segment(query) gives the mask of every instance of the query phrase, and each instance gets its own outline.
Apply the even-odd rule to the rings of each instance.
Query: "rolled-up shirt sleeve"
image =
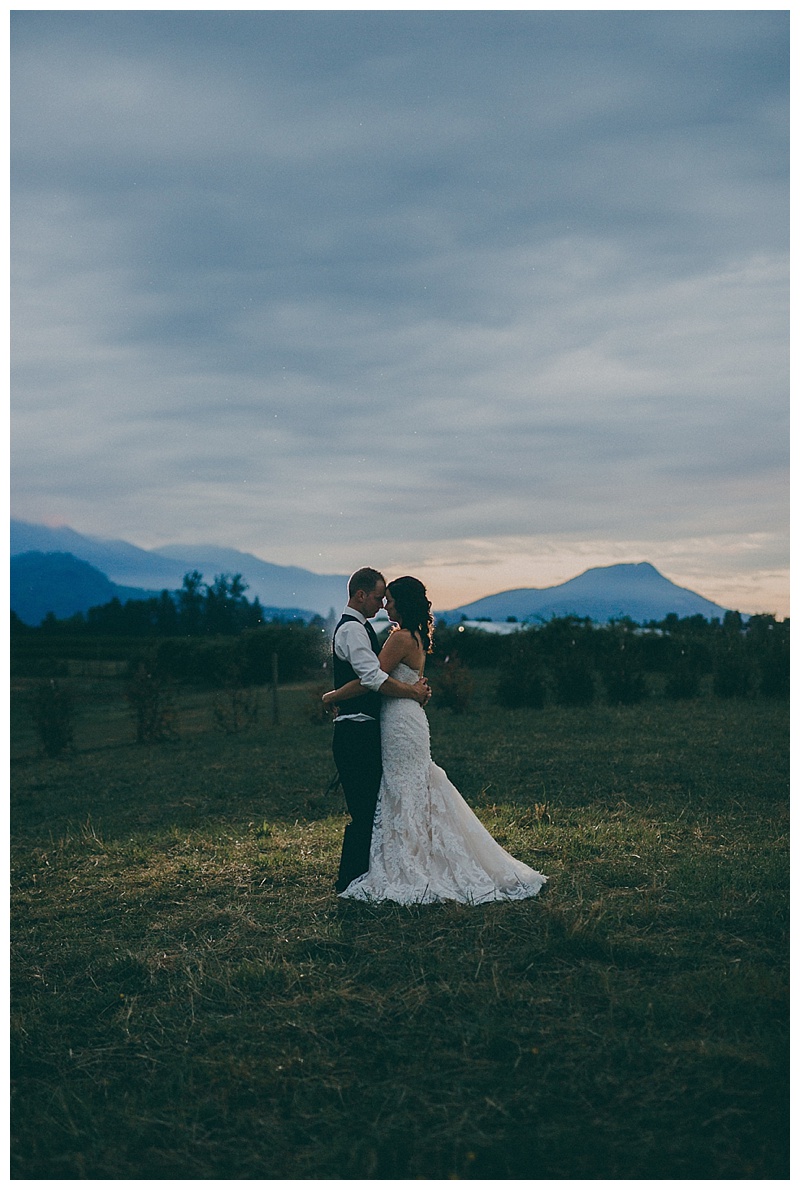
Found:
[[[351,621],[341,626],[336,635],[335,649],[339,656],[350,663],[363,685],[370,690],[377,692],[389,675],[380,668],[377,656],[371,648],[366,630],[358,621]]]

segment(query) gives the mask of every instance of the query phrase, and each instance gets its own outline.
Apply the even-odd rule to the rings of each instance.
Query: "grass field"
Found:
[[[405,1178],[776,1179],[788,1177],[787,1026],[787,710],[780,704],[712,700],[615,708],[502,712],[480,690],[474,710],[460,716],[431,707],[433,753],[503,846],[551,878],[539,899],[509,905],[412,907],[346,905],[331,892],[345,816],[341,796],[322,794],[332,772],[329,727],[309,724],[306,688],[282,689],[281,724],[230,737],[211,730],[210,695],[182,695],[182,737],[173,743],[137,747],[117,680],[81,679],[75,754],[59,761],[41,758],[19,694],[12,702],[13,866],[12,1054],[13,1177],[25,1179],[401,1179]]]

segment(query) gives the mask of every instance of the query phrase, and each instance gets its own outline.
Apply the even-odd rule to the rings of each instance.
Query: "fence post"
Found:
[[[272,652],[272,697],[273,719],[273,724],[278,725],[280,721],[278,694],[278,656],[276,652]]]

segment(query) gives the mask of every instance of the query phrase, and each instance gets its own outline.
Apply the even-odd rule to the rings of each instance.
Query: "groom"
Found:
[[[378,661],[379,646],[374,630],[368,621],[383,607],[386,585],[383,575],[369,566],[355,571],[348,583],[349,600],[333,633],[333,677],[335,689],[356,678],[366,687],[364,693],[345,702],[345,713],[338,713],[334,723],[333,754],[351,821],[345,828],[339,871],[335,886],[337,892],[343,891],[351,881],[368,870],[373,821],[381,779],[380,704],[382,697],[411,698],[424,705],[430,696],[430,690],[424,678],[412,685],[397,681],[381,670]]]

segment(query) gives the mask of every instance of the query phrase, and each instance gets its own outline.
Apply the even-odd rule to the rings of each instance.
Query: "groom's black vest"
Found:
[[[341,704],[340,711],[347,715],[362,713],[378,720],[380,716],[381,694],[371,691],[366,692]],[[333,647],[333,666],[334,688],[338,688],[354,679],[359,680],[359,676],[348,661],[344,660],[337,655]],[[377,655],[380,649],[374,630],[367,622],[365,626],[373,652]],[[344,614],[334,630],[332,646],[335,646],[336,633],[345,622],[360,622],[357,617]]]

